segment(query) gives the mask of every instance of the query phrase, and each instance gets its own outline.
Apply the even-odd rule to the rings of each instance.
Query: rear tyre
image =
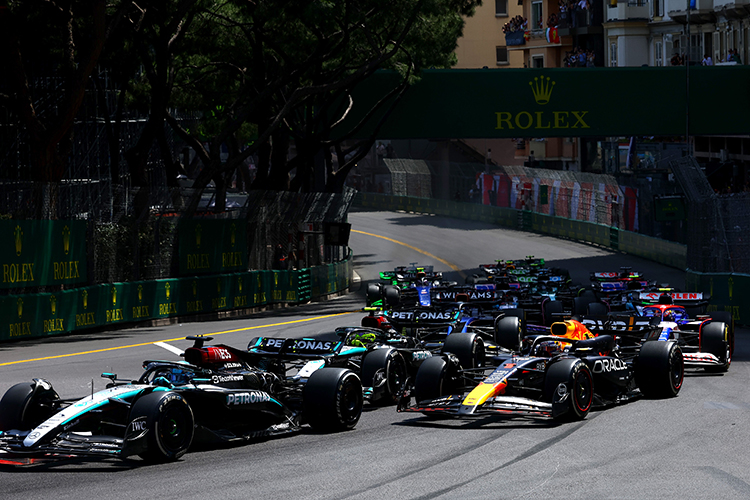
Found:
[[[548,301],[543,304],[544,326],[550,326],[553,322],[561,320],[558,317],[554,316],[563,312],[563,305],[561,301]]]
[[[722,322],[726,324],[728,328],[728,339],[730,350],[730,357],[733,356],[734,348],[734,340],[735,336],[734,319],[731,313],[726,311],[719,311],[710,313],[710,318],[714,321]]]
[[[446,338],[442,350],[443,353],[452,353],[458,358],[462,369],[473,369],[483,367],[485,362],[485,350],[484,343],[480,337],[474,333],[466,332],[457,332],[451,334]]]
[[[398,288],[394,286],[386,286],[383,290],[384,295],[386,303],[391,306],[395,306],[399,304],[400,298],[400,292]]]
[[[159,463],[177,460],[187,452],[192,442],[194,435],[194,416],[191,408],[185,399],[178,393],[165,391],[159,391],[150,393],[138,399],[132,407],[129,416],[130,422],[145,416],[145,426],[148,431],[146,437],[146,450],[139,454],[142,459],[154,463]]]
[[[506,349],[516,352],[520,351],[523,335],[523,330],[521,325],[521,321],[518,317],[510,316],[500,317],[495,320],[494,329],[494,339],[496,344]]]
[[[676,341],[648,341],[643,343],[635,363],[635,381],[641,392],[648,398],[665,398],[677,396],[683,383],[684,373],[684,361],[682,352]]]
[[[361,415],[363,403],[362,385],[359,378],[355,373],[348,369],[328,367],[313,372],[303,389],[303,410],[306,420],[315,430],[327,432],[335,432],[353,429],[356,425]]]
[[[582,360],[569,358],[557,361],[550,366],[545,376],[543,397],[546,402],[552,403],[556,394],[561,389],[560,384],[565,384],[565,390],[567,391],[568,411],[559,416],[559,420],[581,420],[585,418],[592,407],[594,390],[593,379],[588,367]]]
[[[606,316],[609,312],[607,305],[601,302],[593,302],[588,304],[588,315],[601,317]]]
[[[580,317],[588,313],[589,309],[589,304],[592,304],[593,302],[588,296],[578,297],[573,299],[573,315]]]
[[[373,387],[373,404],[384,405],[395,404],[399,399],[403,391],[407,377],[407,367],[402,355],[396,349],[376,349],[367,353],[362,361],[361,372],[362,387]]]
[[[57,409],[56,401],[59,401],[59,396],[46,381],[41,383],[28,382],[16,384],[7,390],[0,401],[0,431],[15,430],[25,431],[33,429],[53,415]]]
[[[715,355],[719,360],[721,364],[716,366],[706,366],[705,370],[711,372],[727,372],[731,364],[732,352],[729,331],[729,327],[725,322],[713,321],[701,327],[700,338],[700,351],[709,353]]]
[[[381,300],[382,296],[381,295],[381,288],[376,284],[368,284],[367,289],[367,304],[368,306],[372,304],[377,301]]]

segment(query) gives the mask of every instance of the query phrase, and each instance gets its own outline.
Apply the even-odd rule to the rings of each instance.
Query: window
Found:
[[[496,46],[496,65],[505,65],[509,64],[507,47],[503,46]]]
[[[544,26],[543,22],[542,1],[534,1],[531,5],[531,24],[530,28],[533,30],[541,30]]]
[[[662,41],[656,41],[655,44],[654,62],[654,66],[658,67],[663,66],[663,45]]]
[[[652,18],[655,17],[662,17],[664,14],[663,10],[664,10],[664,0],[652,0],[651,5],[652,11],[651,9],[651,14]]]
[[[611,41],[610,44],[610,49],[609,53],[610,59],[610,66],[613,67],[617,67],[617,42],[615,41]]]
[[[532,56],[532,62],[531,67],[534,68],[544,68],[544,59],[543,55],[540,55],[536,56]]]
[[[495,0],[495,15],[498,16],[507,16],[508,14],[508,0]]]

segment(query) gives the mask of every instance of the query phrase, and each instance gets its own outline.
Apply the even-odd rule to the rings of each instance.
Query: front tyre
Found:
[[[483,340],[477,334],[469,332],[456,332],[447,336],[442,349],[442,353],[453,353],[458,359],[462,368],[466,370],[470,369],[483,368],[485,361],[485,349]]]
[[[54,414],[58,407],[59,397],[48,382],[36,378],[34,382],[19,383],[7,390],[0,401],[0,431],[15,430],[30,430],[36,427]]]
[[[579,359],[567,358],[553,363],[549,368],[545,376],[543,397],[545,401],[553,404],[553,415],[560,420],[581,420],[586,417],[592,406],[593,402],[594,388],[592,375],[587,365]],[[561,401],[567,403],[567,411],[563,411],[558,415],[555,408]]]
[[[449,373],[449,362],[445,357],[439,356],[434,356],[425,360],[420,366],[415,377],[414,388],[414,396],[417,403],[424,401],[435,399],[448,394],[450,390]]]
[[[318,431],[329,432],[335,432],[353,429],[360,418],[363,405],[363,397],[362,384],[359,377],[353,371],[343,368],[326,367],[316,371],[309,378],[302,391],[303,405],[303,415],[312,428]]]
[[[684,361],[682,351],[676,341],[648,341],[643,343],[635,363],[635,381],[641,392],[648,398],[666,398],[676,396],[680,391],[684,377]]]
[[[156,391],[139,398],[131,408],[129,419],[129,427],[134,428],[143,427],[147,430],[145,436],[146,441],[145,450],[137,454],[147,462],[158,463],[178,460],[187,452],[193,440],[195,423],[192,409],[184,398],[176,392],[162,391]]]
[[[385,405],[395,404],[401,396],[407,379],[407,367],[402,355],[396,349],[376,349],[367,353],[363,358],[360,375],[363,387],[373,387],[373,393],[372,404]]]
[[[521,344],[523,336],[522,322],[519,317],[511,316],[499,317],[495,320],[494,327],[494,339],[496,344],[510,351],[519,352],[521,348]]]

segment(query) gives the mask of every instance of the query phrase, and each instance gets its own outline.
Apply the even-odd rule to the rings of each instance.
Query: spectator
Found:
[[[682,59],[679,53],[675,53],[672,57],[670,62],[672,66],[678,66],[683,64]]]
[[[712,66],[713,64],[713,62],[711,56],[707,53],[706,53],[701,63],[704,66]]]
[[[740,55],[738,50],[731,50],[732,54],[732,61],[736,62],[738,65],[742,64]]]
[[[274,255],[273,269],[280,270],[286,270],[288,266],[287,255],[283,248],[282,244],[277,244]]]

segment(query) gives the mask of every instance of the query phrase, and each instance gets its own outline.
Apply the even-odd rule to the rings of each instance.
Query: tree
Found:
[[[17,115],[27,131],[30,151],[28,179],[39,182],[59,182],[65,174],[67,153],[70,147],[72,125],[82,104],[87,84],[103,51],[109,30],[121,20],[128,6],[119,4],[108,7],[104,0],[71,0],[56,2],[40,0],[4,1],[0,4],[0,45],[5,63],[4,94],[0,96],[0,102]],[[58,84],[54,87],[36,88],[35,79],[39,77],[54,78]]]
[[[471,15],[478,1],[426,0],[368,0],[355,2],[339,0],[312,2],[301,0],[276,0],[263,2],[227,2],[205,14],[199,38],[213,40],[212,53],[203,52],[192,66],[186,66],[176,75],[186,104],[201,105],[204,118],[217,109],[221,109],[202,130],[202,138],[183,129],[173,120],[168,119],[185,140],[190,141],[203,160],[203,168],[194,185],[200,188],[234,170],[252,155],[258,155],[258,173],[253,187],[261,189],[340,190],[345,176],[354,164],[365,155],[375,140],[374,136],[344,148],[346,137],[331,139],[330,130],[352,107],[351,95],[354,88],[380,69],[393,69],[401,76],[401,84],[394,89],[395,97],[406,89],[418,71],[427,67],[449,67],[456,61],[453,52],[463,27],[463,16]],[[250,126],[257,129],[257,137],[242,151],[237,150],[225,163],[219,158],[218,150]],[[338,158],[350,158],[334,171],[332,158],[334,151]],[[296,145],[296,156],[286,159],[289,143]],[[380,105],[394,105],[398,99],[384,99]],[[294,182],[289,181],[294,170]]]

